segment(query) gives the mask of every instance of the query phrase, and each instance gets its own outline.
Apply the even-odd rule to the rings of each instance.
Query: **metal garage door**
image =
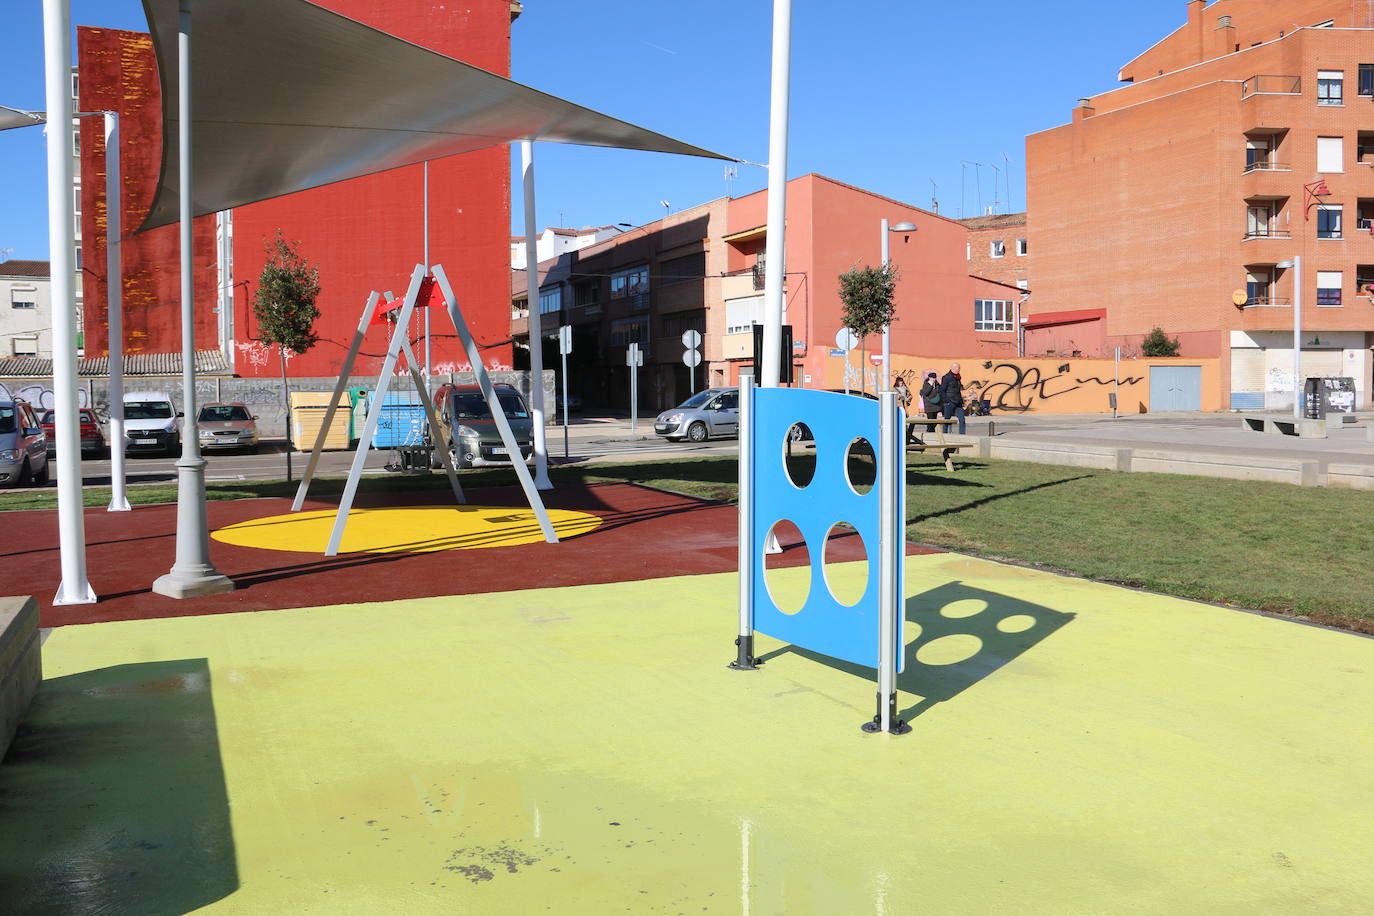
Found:
[[[1201,409],[1201,366],[1151,366],[1150,371],[1150,408],[1152,412],[1173,411],[1197,411]]]
[[[1265,350],[1252,348],[1232,348],[1231,353],[1231,388],[1230,405],[1232,409],[1261,410],[1265,405]]]

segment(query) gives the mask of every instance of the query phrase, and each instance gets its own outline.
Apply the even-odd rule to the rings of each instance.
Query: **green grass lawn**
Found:
[[[908,464],[908,535],[911,540],[972,554],[1055,569],[1090,578],[1182,596],[1291,615],[1374,634],[1374,589],[1367,570],[1374,553],[1374,492],[1171,475],[1128,473],[1002,461],[962,461],[952,475],[935,459],[911,455]],[[723,457],[551,468],[556,483],[632,482],[711,499],[733,501],[736,491],[736,459]],[[211,500],[293,495],[295,484],[244,481],[207,484]],[[390,492],[447,488],[442,473],[423,477],[368,477],[361,482],[360,492]],[[47,508],[56,504],[54,492],[2,492],[0,509]],[[145,504],[175,500],[175,484],[131,486],[130,502]],[[507,469],[464,472],[465,487],[511,485],[515,479]],[[328,496],[342,491],[342,478],[325,478],[312,485],[312,495]],[[106,505],[108,488],[85,489],[86,505]]]

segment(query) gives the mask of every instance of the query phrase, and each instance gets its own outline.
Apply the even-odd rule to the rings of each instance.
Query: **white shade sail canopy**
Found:
[[[0,105],[0,130],[43,124],[47,121],[43,112],[31,112]]]
[[[190,0],[192,39],[192,143],[195,162],[192,195],[197,216],[406,165],[518,140],[535,140],[731,159],[544,93],[400,39],[303,0]],[[142,229],[169,224],[178,220],[177,79],[178,0],[143,0],[156,50],[162,93],[163,139],[160,187]]]

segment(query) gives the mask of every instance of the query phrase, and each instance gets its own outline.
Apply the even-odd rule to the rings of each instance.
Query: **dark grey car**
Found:
[[[451,441],[451,453],[458,469],[510,464],[511,459],[480,388],[475,385],[443,385],[435,393],[435,405],[442,422],[446,424]],[[513,387],[496,385],[495,391],[521,453],[521,457],[527,461],[533,454],[533,430],[531,414],[522,396]]]

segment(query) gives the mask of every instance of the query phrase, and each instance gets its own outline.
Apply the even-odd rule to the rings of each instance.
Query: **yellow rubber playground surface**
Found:
[[[901,738],[860,732],[874,705],[872,672],[846,669],[760,639],[769,660],[760,672],[731,672],[736,577],[720,575],[386,603],[59,627],[44,645],[45,682],[16,745],[0,767],[0,913],[35,913],[672,913],[791,914],[1374,913],[1374,639],[949,555],[907,558],[909,667],[898,683],[915,732]]]

